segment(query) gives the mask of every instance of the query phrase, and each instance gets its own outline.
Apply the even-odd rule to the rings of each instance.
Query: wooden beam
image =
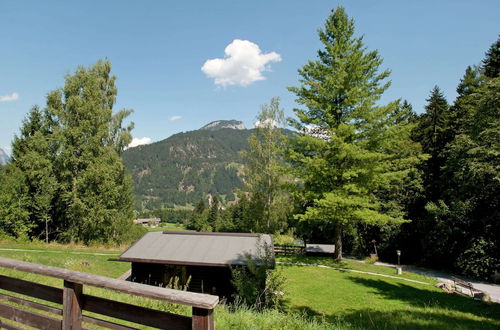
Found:
[[[82,319],[84,323],[88,323],[102,327],[109,329],[120,330],[125,330],[136,329],[138,328],[134,328],[115,323],[114,322],[106,321],[96,318],[89,316],[84,315],[83,314]]]
[[[20,298],[0,293],[0,299],[3,300],[15,303],[21,305],[41,310],[43,311],[52,313],[58,315],[62,315],[62,310],[57,308],[45,305],[27,300]]]
[[[0,275],[0,289],[2,289],[21,294],[44,300],[60,304],[62,304],[63,294],[63,289],[57,288],[23,280]]]
[[[61,329],[62,321],[54,318],[29,311],[20,309],[13,306],[7,305],[0,302],[0,317],[1,317],[39,329],[45,329],[50,330],[57,329]],[[3,324],[2,327],[6,327]]]
[[[115,318],[120,319],[153,327],[164,329],[191,329],[191,318],[189,317],[150,309],[143,307],[115,301],[89,295],[84,295],[84,310],[95,313],[109,316]]]
[[[80,284],[71,282],[64,280],[63,309],[63,324],[62,326],[63,330],[78,330],[82,329],[82,313],[83,301],[82,297],[83,291],[83,286]]]
[[[49,266],[42,265],[0,257],[0,267],[6,268],[59,278],[69,282],[103,288],[145,297],[191,306],[204,309],[212,309],[218,304],[219,298],[216,296],[172,289],[151,286],[143,284],[128,282],[103,276],[96,275]]]
[[[214,330],[215,328],[213,313],[213,310],[201,309],[194,307],[193,306],[192,313],[192,330]]]
[[[10,323],[0,321],[0,329],[15,330],[23,330],[23,329],[12,324],[8,324]]]

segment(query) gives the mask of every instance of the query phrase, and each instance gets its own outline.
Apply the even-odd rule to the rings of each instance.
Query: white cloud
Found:
[[[4,151],[9,152],[11,151],[11,146],[6,146],[2,149],[4,149]]]
[[[174,121],[178,120],[182,118],[183,117],[179,115],[175,115],[170,117],[170,121]]]
[[[281,61],[281,57],[277,52],[262,53],[258,45],[247,40],[234,39],[225,49],[225,58],[210,59],[205,62],[201,69],[208,77],[213,78],[216,85],[220,85],[224,87],[232,85],[246,86],[256,81],[267,79],[263,76],[263,71],[269,71],[270,67],[269,63]]]
[[[137,147],[135,146],[143,145],[151,143],[152,139],[148,137],[145,137],[141,138],[133,138],[132,142],[127,146],[127,150],[129,148]]]
[[[0,97],[0,102],[12,101],[20,99],[19,98],[19,94],[15,92],[11,93],[13,94],[2,96],[1,94]]]
[[[278,126],[276,121],[274,119],[268,118],[263,121],[258,121],[254,123],[254,127],[257,128],[274,128]]]

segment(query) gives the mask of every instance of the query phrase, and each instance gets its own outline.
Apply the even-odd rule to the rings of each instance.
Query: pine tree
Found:
[[[477,106],[477,100],[475,94],[484,81],[484,77],[482,76],[480,68],[473,66],[468,66],[456,90],[458,95],[453,105],[450,110],[450,116],[449,125],[452,132],[449,140],[453,140],[456,135],[467,132],[470,128],[475,109]]]
[[[485,76],[489,78],[495,78],[499,77],[500,73],[500,38],[498,38],[496,42],[490,46],[489,50],[487,51],[485,59],[483,61],[483,68]]]
[[[323,29],[318,32],[324,48],[318,51],[318,60],[310,61],[299,70],[301,86],[288,88],[298,96],[296,101],[307,109],[293,109],[298,119],[290,121],[302,134],[297,135],[289,152],[289,159],[303,183],[301,198],[304,212],[296,217],[325,232],[335,231],[336,258],[342,258],[342,236],[345,231],[352,231],[359,222],[381,226],[391,223],[401,223],[405,221],[401,207],[397,202],[384,199],[379,192],[398,186],[407,177],[413,166],[420,161],[419,146],[410,140],[411,125],[397,113],[400,108],[398,100],[385,106],[376,105],[382,94],[391,84],[385,80],[389,75],[389,71],[378,72],[382,61],[376,51],[367,52],[361,38],[354,37],[354,21],[347,16],[343,8],[336,8],[328,18]]]
[[[495,58],[498,47],[498,41],[490,47],[483,62],[483,68],[468,67],[457,88],[458,97],[451,108],[448,129],[453,134],[441,135],[441,144],[448,143],[438,155],[440,163],[433,165],[439,168],[439,181],[429,188],[429,202],[426,206],[428,226],[420,233],[424,244],[423,255],[427,264],[453,268],[466,274],[487,279],[500,265],[500,251],[494,247],[499,245],[500,229],[499,219],[500,195],[498,155],[500,136],[500,122],[498,118],[500,111],[500,79],[495,73],[499,64]]]
[[[447,102],[438,86],[435,86],[427,100],[427,104],[425,108],[425,112],[421,115],[416,132],[416,139],[422,146],[423,151],[431,156],[426,162],[424,179],[427,192],[428,191],[430,200],[435,201],[439,198],[441,189],[442,178],[441,177],[441,168],[444,164],[444,157],[443,153],[446,146],[452,139],[453,135],[450,125],[450,109]]]
[[[47,243],[49,240],[49,234],[57,230],[54,228],[49,228],[52,222],[53,202],[58,190],[58,184],[53,167],[53,162],[55,155],[53,151],[55,143],[52,138],[50,123],[47,116],[46,112],[42,112],[39,108],[34,106],[23,123],[21,128],[20,137],[16,136],[12,144],[13,150],[12,165],[18,168],[24,175],[27,188],[27,197],[29,201],[30,222],[35,226],[32,230],[32,235],[36,237],[43,236]]]

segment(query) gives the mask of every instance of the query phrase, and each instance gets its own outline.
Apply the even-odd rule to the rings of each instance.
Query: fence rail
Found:
[[[115,323],[84,315],[81,311],[86,311],[147,326],[163,329],[214,329],[213,310],[218,303],[218,297],[216,296],[157,287],[136,283],[80,272],[0,257],[0,267],[63,279],[63,289],[49,286],[16,278],[0,275],[0,289],[24,295],[62,305],[61,309],[6,294],[0,292],[0,300],[11,304],[0,303],[0,317],[39,329],[84,329],[83,324],[86,323],[112,329],[134,329]],[[169,313],[116,301],[82,293],[84,285],[92,286],[193,307],[191,317]],[[0,328],[13,329],[21,329],[15,325],[0,321]],[[40,314],[25,308],[40,310],[53,315]]]
[[[305,254],[305,246],[289,245],[283,245],[275,244],[274,247],[274,251],[275,255],[300,255]]]

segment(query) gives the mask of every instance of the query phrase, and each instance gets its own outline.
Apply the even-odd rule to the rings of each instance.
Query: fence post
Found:
[[[63,323],[62,330],[78,330],[82,329],[82,309],[83,301],[82,296],[83,292],[83,288],[82,284],[75,283],[68,281],[64,280],[63,299]]]
[[[214,330],[215,328],[213,314],[213,309],[205,309],[193,307],[192,310],[192,330]]]

